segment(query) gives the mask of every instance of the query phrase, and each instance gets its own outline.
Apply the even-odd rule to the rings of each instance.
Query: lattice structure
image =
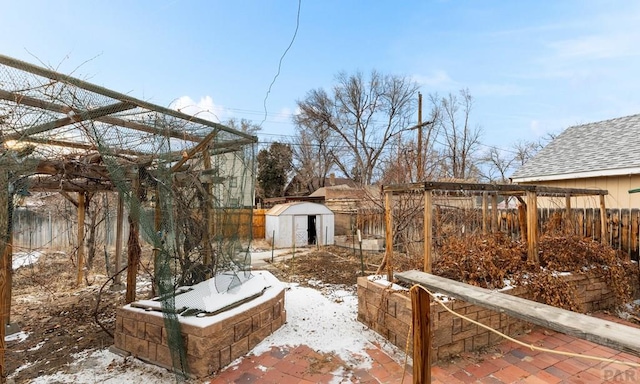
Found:
[[[127,287],[127,302],[135,301],[135,284],[142,239],[154,246],[155,287],[162,298],[163,308],[175,368],[184,373],[184,353],[174,303],[175,290],[178,286],[195,284],[216,275],[217,290],[225,290],[249,279],[251,224],[256,137],[213,122],[149,103],[43,68],[0,55],[0,205],[10,209],[0,209],[0,233],[6,234],[0,241],[3,256],[0,271],[0,287],[3,323],[10,309],[11,228],[12,195],[19,192],[58,191],[78,205],[78,238],[82,239],[84,211],[87,201],[99,192],[116,192],[127,209],[129,220]],[[83,265],[83,247],[78,247],[79,284]],[[3,326],[0,343],[5,343]]]

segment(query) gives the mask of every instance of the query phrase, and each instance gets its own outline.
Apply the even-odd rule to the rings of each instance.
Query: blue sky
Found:
[[[290,117],[300,99],[312,88],[330,88],[337,72],[372,71],[410,76],[420,83],[422,94],[445,94],[467,87],[476,100],[472,121],[482,127],[484,144],[507,148],[517,140],[534,140],[548,132],[557,132],[571,125],[640,113],[640,2],[628,1],[412,1],[302,0],[299,31],[267,100],[268,115],[262,126],[261,141],[277,140],[293,133]],[[34,63],[40,63],[162,106],[177,105],[193,112],[198,107],[213,111],[221,121],[231,117],[248,118],[259,124],[264,118],[263,100],[277,70],[279,59],[291,40],[296,24],[297,0],[228,0],[88,1],[84,0],[18,1],[0,0],[0,53]]]

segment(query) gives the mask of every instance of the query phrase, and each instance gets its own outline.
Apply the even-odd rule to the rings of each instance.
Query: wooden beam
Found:
[[[210,141],[214,139],[219,133],[217,130],[211,132],[194,147],[189,150],[186,155],[181,158],[171,169],[172,172],[177,170],[188,160],[198,153],[204,150],[208,147]]]
[[[432,260],[433,238],[433,229],[432,225],[433,219],[433,202],[432,191],[425,191],[424,194],[424,263],[423,268],[424,272],[431,273],[432,267]]]
[[[69,116],[32,127],[6,135],[2,139],[3,141],[16,140],[52,130],[57,128],[88,120],[94,120],[106,115],[123,111],[135,108],[136,106],[132,104],[124,102],[120,102],[118,103],[109,105],[89,111],[81,111],[71,116]]]
[[[600,196],[600,227],[601,229],[600,240],[602,244],[607,244],[608,242],[608,238],[607,217],[605,200],[605,196]]]
[[[119,272],[122,267],[122,250],[123,230],[123,226],[124,204],[122,193],[118,191],[117,214],[115,248],[115,273]],[[121,283],[121,275],[117,274],[114,278],[114,285],[119,286]]]
[[[78,193],[78,204],[77,211],[78,217],[77,240],[77,244],[78,248],[77,253],[77,262],[78,266],[77,275],[77,285],[80,286],[82,282],[84,266],[84,226],[86,209],[85,208],[85,194],[85,192]]]
[[[640,357],[640,329],[562,309],[496,291],[474,286],[414,270],[395,274],[398,280],[411,284],[418,284],[432,291],[492,310],[501,313],[562,333],[580,338]]]
[[[96,116],[93,120],[99,121],[104,123],[158,135],[167,135],[172,137],[196,142],[201,141],[202,137],[197,136],[171,129],[166,130],[127,120],[118,117],[108,116]],[[48,102],[38,99],[16,93],[4,91],[0,91],[0,99],[11,101],[20,104],[64,114],[71,112],[80,113],[80,111],[70,107]]]
[[[526,195],[527,199],[527,205],[526,209],[527,217],[527,233],[528,255],[528,261],[536,263],[539,263],[538,246],[538,229],[537,194],[533,191],[528,191]]]
[[[485,191],[490,192],[511,192],[524,195],[528,191],[535,192],[540,196],[565,196],[568,192],[573,196],[584,196],[607,195],[609,191],[598,189],[587,189],[565,188],[552,187],[535,185],[513,184],[489,184],[467,183],[439,182],[423,182],[419,183],[415,183],[391,185],[387,185],[383,186],[383,192],[393,192],[394,194],[407,193],[414,191],[434,190],[438,190],[454,192],[481,192]]]
[[[393,224],[392,211],[393,197],[392,193],[388,192],[389,193],[385,193],[385,236],[386,234],[385,243],[385,257],[387,264],[387,277],[389,282],[393,282]]]
[[[181,112],[140,100],[124,94],[66,75],[60,73],[0,54],[0,63],[24,71],[48,78],[55,81],[67,84],[120,101],[134,104],[140,107],[179,119],[185,122],[189,122],[220,130],[231,133],[234,135],[253,140],[253,142],[257,142],[258,138],[249,134],[235,130],[221,124],[186,114]]]
[[[28,190],[32,192],[58,192],[62,191],[73,192],[86,192],[109,191],[115,190],[114,185],[109,182],[96,183],[85,179],[79,180],[62,180],[55,176],[48,176],[44,177],[30,177],[28,183]]]
[[[44,138],[27,137],[25,138],[21,138],[20,142],[39,144],[43,144],[53,146],[68,148],[80,149],[90,151],[98,151],[98,149],[95,145],[91,144],[85,144],[73,142]],[[133,150],[121,149],[111,149],[110,152],[112,154],[120,155],[141,156],[145,156],[149,154],[142,152]]]
[[[427,384],[431,383],[431,362],[432,358],[431,347],[431,325],[430,312],[431,310],[429,294],[422,289],[411,289],[412,313],[413,339],[413,384]]]
[[[166,136],[188,141],[199,142],[202,138],[202,137],[190,134],[184,131],[166,128],[167,129],[161,129],[137,122],[111,116],[104,116],[96,119],[95,120],[112,125],[149,133],[161,136]]]

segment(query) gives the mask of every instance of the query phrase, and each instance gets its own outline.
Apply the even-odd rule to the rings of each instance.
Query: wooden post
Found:
[[[139,197],[140,187],[140,182],[138,177],[135,177],[132,181],[132,186],[130,206],[128,219],[129,223],[129,236],[127,246],[128,259],[127,270],[127,283],[125,299],[125,303],[130,303],[136,300],[136,288],[137,272],[139,265],[141,250],[139,242],[139,227],[140,201]]]
[[[154,294],[160,294],[159,283],[159,278],[158,274],[160,267],[159,259],[160,251],[160,247],[162,247],[162,238],[163,234],[161,233],[162,225],[162,214],[161,205],[160,188],[158,185],[155,192],[154,220],[154,230],[156,234],[157,238],[158,244],[154,244],[153,254],[154,272],[153,274],[154,278],[154,284],[153,286]]]
[[[416,177],[417,181],[421,181],[424,177],[423,164],[423,159],[422,146],[423,136],[422,113],[422,95],[419,91],[418,96],[418,122],[417,155],[417,175]]]
[[[203,199],[204,203],[204,229],[203,234],[204,266],[212,268],[213,258],[211,244],[211,239],[213,232],[212,202],[212,184],[208,182],[203,184],[203,188],[206,194]],[[211,162],[211,158],[209,154],[208,147],[206,147],[202,152],[204,163],[204,170],[210,170],[212,166]]]
[[[385,244],[385,258],[387,262],[387,278],[389,282],[393,282],[393,228],[392,211],[392,207],[393,199],[392,192],[385,192],[385,231],[386,235]]]
[[[491,197],[492,214],[491,215],[491,224],[492,232],[494,233],[498,232],[498,195],[494,193]]]
[[[6,260],[5,265],[6,269],[7,292],[5,297],[6,301],[5,308],[5,323],[8,327],[11,323],[11,309],[12,287],[13,270],[12,267],[13,239],[13,229],[12,216],[8,214],[8,229],[6,241],[4,248],[4,254],[0,256]],[[12,195],[9,193],[9,204],[12,204]],[[13,207],[7,207],[7,210],[13,209]]]
[[[86,214],[85,205],[85,196],[84,192],[78,192],[78,205],[77,209],[78,217],[77,240],[77,261],[78,265],[77,274],[77,285],[80,286],[82,282],[84,266],[84,232],[85,212]]]
[[[482,231],[484,236],[488,233],[488,229],[487,227],[489,217],[488,212],[488,193],[489,192],[485,191],[482,194]]]
[[[565,198],[565,232],[567,235],[571,234],[573,226],[572,218],[571,201],[571,195],[566,193]]]
[[[600,226],[601,230],[600,239],[602,244],[606,244],[607,242],[607,218],[605,201],[605,197],[604,195],[600,195]]]
[[[536,192],[530,191],[526,191],[527,203],[527,207],[526,211],[527,215],[527,233],[528,255],[528,261],[537,263],[539,262],[538,251],[538,247],[537,226],[538,228],[537,196]]]
[[[8,276],[11,268],[10,261],[6,249],[10,245],[7,237],[9,227],[8,206],[9,202],[8,179],[8,173],[2,170],[0,173],[0,318],[1,322],[0,327],[0,384],[6,383],[5,348],[5,340],[6,328],[8,321],[8,315],[9,309],[6,304],[11,301]]]
[[[413,384],[424,384],[431,383],[431,346],[430,303],[429,294],[422,289],[416,288],[411,289],[413,334]]]
[[[123,226],[122,222],[123,218],[123,210],[124,212],[122,195],[119,191],[118,195],[117,212],[116,234],[115,247],[115,273],[119,272],[122,267],[122,246]],[[114,285],[118,287],[121,283],[121,277],[118,273],[114,278]]]
[[[432,205],[432,191],[427,189],[424,193],[424,272],[431,273],[432,269],[432,241],[433,237],[432,218],[433,214],[432,213],[433,206]]]

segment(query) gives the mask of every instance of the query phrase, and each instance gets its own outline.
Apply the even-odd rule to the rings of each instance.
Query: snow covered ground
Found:
[[[336,353],[341,359],[357,368],[368,368],[372,363],[364,349],[373,347],[373,342],[380,344],[390,356],[401,362],[405,356],[379,336],[357,321],[357,298],[354,286],[348,287],[323,284],[315,281],[315,288],[302,287],[295,284],[288,284],[285,301],[287,313],[287,323],[257,346],[252,352],[257,355],[267,352],[272,347],[306,345],[319,352]],[[135,383],[144,382],[150,384],[176,382],[176,376],[164,369],[144,363],[130,357],[124,358],[110,352],[106,349],[82,352],[74,356],[74,362],[66,369],[55,374],[38,378],[34,383]],[[238,364],[242,360],[236,360],[231,366]],[[20,334],[20,337],[28,337],[28,334]]]

